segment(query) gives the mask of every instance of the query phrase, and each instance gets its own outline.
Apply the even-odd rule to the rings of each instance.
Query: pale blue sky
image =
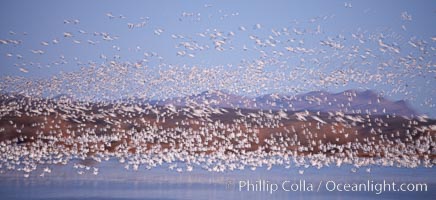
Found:
[[[230,64],[235,65],[241,64],[241,60],[253,61],[260,58],[259,50],[266,52],[271,56],[274,51],[281,51],[286,54],[278,59],[282,62],[286,62],[288,68],[297,67],[302,58],[306,60],[315,59],[321,60],[321,65],[307,63],[303,67],[327,74],[333,71],[349,69],[352,65],[344,67],[340,63],[348,58],[337,59],[338,55],[332,56],[334,60],[321,67],[323,56],[344,53],[330,50],[320,46],[320,41],[344,35],[341,43],[350,49],[354,45],[360,45],[360,54],[369,48],[375,56],[369,66],[361,66],[362,60],[353,57],[349,62],[356,64],[353,68],[375,73],[380,71],[379,65],[390,60],[409,55],[416,58],[423,57],[419,62],[430,65],[418,72],[414,69],[405,70],[404,66],[392,67],[383,72],[396,74],[404,80],[397,79],[392,83],[362,84],[352,81],[344,86],[327,86],[320,88],[310,85],[310,80],[315,77],[303,75],[292,81],[281,80],[281,84],[267,82],[265,93],[275,92],[288,93],[283,88],[298,85],[309,90],[327,90],[335,92],[351,88],[366,88],[389,93],[391,99],[407,99],[421,112],[435,117],[436,109],[432,104],[436,104],[435,83],[435,43],[431,38],[436,36],[436,1],[297,1],[62,1],[0,1],[0,40],[10,40],[21,41],[20,45],[0,44],[0,68],[1,76],[21,76],[31,78],[46,78],[57,75],[61,72],[77,72],[89,61],[103,63],[102,54],[110,60],[115,54],[120,56],[119,62],[136,62],[144,58],[144,53],[154,52],[162,56],[166,64],[175,65],[197,65],[204,68]],[[249,36],[254,35],[265,40],[275,30],[315,30],[319,24],[322,33],[318,35],[307,32],[301,35],[291,35],[297,40],[304,40],[304,44],[296,44],[301,47],[327,50],[322,54],[289,56],[284,48],[289,37],[282,36],[275,38],[283,42],[275,47],[265,47],[254,50],[255,45]],[[178,49],[174,47],[181,41],[170,38],[172,34],[188,36],[200,44],[210,45],[210,49],[203,51],[195,51],[195,58],[177,56]],[[212,33],[215,29],[227,34],[231,31],[235,33],[223,52],[213,49],[213,44],[208,37],[204,38],[197,36],[202,32]],[[383,42],[402,49],[398,55],[380,52],[377,41],[379,37],[384,37]],[[407,43],[411,40],[425,42],[424,46],[430,51],[425,55]],[[93,36],[94,32],[104,32],[120,38],[113,41],[104,41],[101,36]],[[352,40],[352,33],[360,33],[368,40],[373,39],[373,42],[357,43]],[[147,20],[145,27],[129,29],[127,23],[136,24]],[[266,72],[279,72],[272,64],[266,67]],[[60,56],[64,56],[67,64],[54,65],[53,62],[61,61]],[[160,63],[157,59],[149,61],[151,69]],[[65,24],[64,20],[81,20],[78,24]],[[412,17],[411,21],[402,18],[401,14],[405,12]],[[73,38],[64,38],[64,32],[73,33]],[[159,28],[164,32],[159,36],[153,32]],[[43,50],[44,54],[35,54],[30,50]],[[185,13],[193,13],[195,17],[181,15]],[[115,18],[110,20],[106,13],[111,13]],[[29,73],[23,73],[19,68],[26,68]],[[99,44],[89,45],[87,39]],[[58,39],[59,44],[52,44],[53,39]],[[243,26],[248,30],[240,31],[239,26]],[[255,24],[260,24],[262,29],[256,29]],[[304,85],[300,79],[309,79]],[[49,42],[47,47],[40,42]],[[250,50],[243,51],[244,45]],[[120,19],[118,15],[123,15],[125,19]],[[78,30],[83,30],[87,34],[82,34]],[[75,39],[81,44],[74,44]],[[185,87],[191,87],[188,83]]]

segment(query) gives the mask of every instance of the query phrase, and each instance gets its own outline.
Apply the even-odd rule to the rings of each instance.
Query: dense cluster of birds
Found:
[[[127,169],[137,170],[140,166],[149,169],[160,165],[179,172],[190,171],[195,167],[216,172],[249,168],[254,170],[258,167],[265,167],[269,169],[276,165],[288,168],[293,166],[302,168],[306,167],[340,166],[344,164],[351,164],[357,168],[370,165],[413,167],[423,166],[432,167],[435,163],[435,142],[436,122],[423,116],[411,118],[405,116],[385,115],[376,116],[349,114],[341,112],[331,112],[325,113],[305,111],[299,112],[290,112],[286,110],[248,110],[208,106],[207,99],[202,106],[194,102],[184,107],[177,107],[171,104],[165,106],[147,103],[103,103],[75,102],[66,97],[55,99],[34,99],[29,96],[2,96],[1,109],[1,133],[4,139],[0,143],[0,159],[2,172],[9,170],[23,171],[25,178],[40,165],[48,166],[73,162],[79,173],[91,172],[98,175],[98,163],[112,159],[118,160]],[[50,167],[45,167],[40,175],[50,173]]]
[[[155,37],[163,37],[175,44],[173,50],[177,63],[168,62],[162,54],[136,46],[128,49],[128,53],[142,54],[138,60],[124,60],[123,47],[116,43],[124,37],[116,33],[92,32],[78,28],[81,23],[80,19],[64,19],[63,24],[69,28],[56,38],[40,41],[40,47],[24,52],[6,53],[7,59],[16,59],[14,66],[22,75],[0,76],[0,172],[11,170],[23,171],[25,177],[42,165],[47,167],[39,170],[40,176],[52,172],[50,165],[73,163],[79,174],[90,173],[99,174],[97,163],[116,158],[126,169],[151,168],[161,166],[180,172],[201,168],[216,172],[249,168],[280,166],[313,167],[352,165],[356,168],[372,165],[414,167],[421,166],[432,167],[436,162],[435,136],[436,122],[427,116],[400,116],[390,113],[375,115],[368,113],[324,112],[292,109],[292,104],[282,108],[273,107],[281,100],[277,94],[296,94],[306,91],[358,86],[368,88],[380,88],[383,95],[402,95],[411,101],[426,92],[422,106],[434,107],[434,88],[419,88],[419,84],[434,85],[436,72],[434,38],[406,37],[389,29],[371,32],[365,30],[331,35],[323,28],[323,22],[334,19],[333,15],[316,17],[308,20],[295,21],[289,26],[272,28],[260,23],[236,26],[234,30],[221,30],[217,28],[208,28],[191,35],[172,32],[170,27],[156,26],[148,16],[135,19],[109,12],[104,15],[113,24],[123,23],[129,32],[148,30]],[[48,63],[32,62],[25,58],[28,53],[44,56],[50,47],[64,44],[71,45],[109,46],[116,54],[101,53],[96,60],[87,61],[62,55]],[[271,92],[268,109],[251,105],[256,101],[239,102],[221,107],[217,106],[219,99],[207,98],[192,100],[184,99],[183,105],[177,103],[176,97],[185,97],[205,91],[217,91],[222,90],[250,97]],[[238,17],[240,13],[220,10],[204,17],[200,12],[182,12],[178,18],[179,23],[198,23],[203,20],[210,20],[217,16],[219,20]],[[240,53],[242,60],[212,66],[204,61],[209,54],[231,55]],[[29,34],[10,32],[11,39],[0,39],[0,48],[18,49],[25,41],[18,39]],[[75,64],[80,67],[76,70],[59,72],[49,76],[38,77],[38,73],[48,68]],[[402,30],[407,31],[406,26],[414,18],[404,11],[398,15],[404,22]],[[203,9],[213,9],[213,5],[205,5]],[[353,8],[351,3],[345,3],[345,8]],[[313,103],[332,103],[320,100]],[[226,102],[233,97],[226,95]],[[202,61],[195,64],[194,59]]]

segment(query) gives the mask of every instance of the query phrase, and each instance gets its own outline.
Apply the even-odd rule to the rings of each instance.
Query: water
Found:
[[[215,173],[196,168],[191,172],[180,173],[169,170],[165,167],[159,167],[149,170],[140,168],[138,171],[126,170],[114,161],[98,164],[99,170],[99,175],[92,175],[92,169],[81,175],[77,174],[77,170],[72,168],[72,165],[52,167],[52,173],[39,177],[40,171],[31,174],[29,178],[24,178],[21,172],[8,172],[0,175],[0,199],[60,199],[64,200],[71,199],[106,199],[119,200],[149,199],[172,200],[197,199],[248,199],[252,200],[263,199],[373,199],[377,198],[388,199],[432,199],[436,194],[435,170],[431,168],[417,168],[413,169],[388,167],[371,166],[371,173],[366,172],[367,167],[359,168],[354,174],[351,170],[353,166],[327,167],[321,169],[309,168],[294,168],[274,167],[270,170],[259,168],[255,171],[248,169],[222,173]],[[325,187],[326,181],[333,181],[337,183],[366,183],[370,181],[376,183],[384,181],[397,183],[427,183],[427,192],[390,192],[386,191],[376,195],[376,191],[368,192],[341,192],[335,191],[329,192]],[[280,185],[285,181],[289,181],[288,187],[292,183],[298,184],[305,181],[306,185],[313,184],[314,191],[293,191],[287,192],[280,189],[274,192],[266,191],[248,191],[244,188],[239,191],[239,181],[249,181],[253,183],[260,180],[269,183],[269,185],[276,184]],[[299,170],[304,170],[304,174],[299,174]],[[320,190],[316,191],[320,183]]]

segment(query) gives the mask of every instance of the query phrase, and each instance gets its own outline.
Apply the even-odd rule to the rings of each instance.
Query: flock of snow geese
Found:
[[[400,116],[393,114],[372,115],[368,113],[323,112],[306,110],[293,110],[292,106],[276,109],[247,109],[236,105],[216,106],[232,99],[231,94],[222,99],[204,98],[200,101],[185,100],[184,104],[169,103],[173,97],[186,97],[206,91],[226,90],[231,93],[249,96],[271,93],[272,99],[281,100],[277,94],[296,94],[306,91],[356,86],[367,88],[381,88],[383,95],[403,95],[412,101],[424,93],[431,93],[422,101],[422,106],[434,107],[434,88],[426,88],[419,92],[418,84],[435,84],[436,66],[434,62],[436,37],[424,38],[417,36],[407,38],[400,33],[385,29],[374,32],[359,29],[352,33],[330,34],[323,26],[323,22],[333,20],[335,16],[321,16],[303,21],[293,21],[290,25],[274,28],[258,23],[251,25],[237,25],[234,30],[223,30],[211,27],[191,35],[173,32],[170,27],[152,25],[154,20],[146,16],[136,20],[109,12],[104,16],[112,23],[124,23],[128,31],[151,31],[153,37],[164,37],[174,43],[174,53],[177,63],[166,60],[162,54],[136,46],[128,49],[142,55],[138,60],[123,60],[123,46],[116,43],[124,36],[106,32],[66,31],[58,37],[41,41],[40,48],[20,53],[13,50],[26,42],[19,39],[32,33],[8,32],[12,39],[0,37],[0,48],[11,49],[6,55],[7,59],[16,59],[15,67],[18,75],[0,76],[0,172],[20,171],[27,177],[36,172],[41,176],[50,173],[54,166],[72,162],[78,174],[99,174],[98,163],[116,159],[128,170],[148,169],[163,166],[178,172],[191,171],[196,168],[217,172],[279,166],[298,168],[301,175],[307,167],[340,166],[344,164],[353,165],[353,171],[360,167],[375,165],[410,167],[432,167],[436,162],[435,138],[436,134],[436,121],[426,116]],[[63,43],[70,45],[109,45],[120,54],[110,55],[101,53],[95,61],[87,61],[62,55],[47,64],[26,60],[27,53],[43,56],[51,47]],[[237,63],[227,63],[220,65],[209,65],[205,62],[192,64],[194,59],[207,60],[209,54],[239,55],[243,58]],[[213,17],[194,12],[182,12],[178,19],[179,23],[198,23]],[[77,70],[61,72],[48,77],[37,77],[45,68],[71,65],[81,66]],[[241,13],[218,10],[219,20],[238,17]],[[407,31],[406,25],[413,22],[411,14],[404,12],[398,15],[404,22],[401,31]],[[64,19],[64,26],[76,26],[82,23],[80,19]],[[352,8],[351,3],[345,3],[345,8]],[[213,5],[205,5],[204,9],[212,9]],[[272,100],[268,104],[277,104]]]

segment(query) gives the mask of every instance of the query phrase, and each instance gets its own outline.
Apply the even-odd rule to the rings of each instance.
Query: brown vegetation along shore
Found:
[[[63,100],[33,100],[23,98],[3,100],[0,122],[0,141],[2,162],[18,158],[30,158],[38,162],[61,163],[72,157],[87,159],[91,158],[98,161],[112,156],[121,159],[126,159],[130,156],[159,156],[152,159],[153,164],[178,160],[201,163],[198,159],[205,156],[220,158],[226,161],[230,158],[247,159],[246,164],[255,165],[254,158],[265,158],[265,156],[321,156],[341,159],[370,158],[379,158],[408,163],[412,160],[435,159],[436,120],[421,118],[410,118],[386,115],[354,115],[337,112],[333,113],[310,112],[306,111],[297,112],[220,108],[201,106],[176,107],[171,105],[162,106],[146,104],[110,104],[82,103]]]

